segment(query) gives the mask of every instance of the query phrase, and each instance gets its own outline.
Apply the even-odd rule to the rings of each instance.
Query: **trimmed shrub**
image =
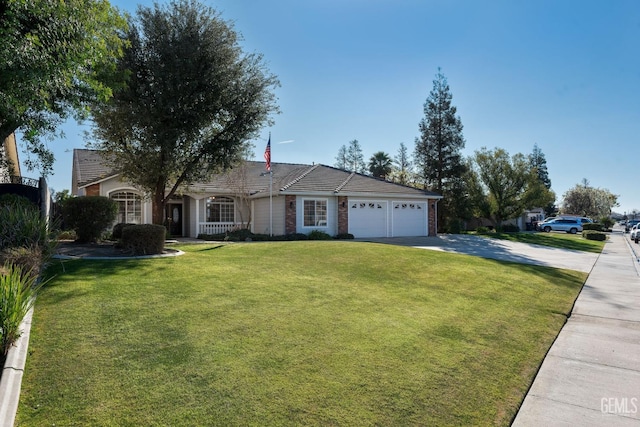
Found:
[[[520,229],[517,225],[513,224],[504,224],[506,225],[502,225],[501,230],[499,231],[509,233],[514,232],[518,232],[521,230]]]
[[[244,228],[240,229],[236,229],[228,232],[226,235],[227,238],[224,240],[237,241],[246,241],[248,237],[249,239],[250,237],[253,241],[255,236],[249,229],[245,229]]]
[[[603,231],[611,229],[615,222],[612,218],[605,216],[606,217],[602,217],[599,221],[603,226],[604,230]]]
[[[354,239],[354,235],[350,233],[340,233],[335,236],[335,239]]]
[[[85,196],[69,199],[64,204],[63,215],[65,224],[76,232],[78,242],[95,242],[101,237],[103,232],[113,223],[117,216],[118,206],[114,200],[101,196]]]
[[[484,226],[478,226],[476,229],[476,233],[479,234],[488,234],[489,232],[489,228]]]
[[[302,233],[290,233],[285,236],[285,239],[291,241],[308,240],[308,236],[306,234]]]
[[[312,230],[308,235],[308,240],[331,240],[332,238],[328,233],[318,230]]]
[[[583,225],[582,223],[583,230],[587,230],[604,231],[604,228],[602,224],[596,223],[584,223]]]
[[[118,240],[122,238],[122,230],[125,228],[136,224],[128,223],[117,223],[113,228],[112,233],[112,237],[114,240]]]
[[[123,228],[121,242],[122,246],[125,250],[130,251],[135,255],[149,255],[162,253],[164,249],[166,230],[165,226],[150,224],[143,224],[139,225],[134,225]]]
[[[448,222],[446,229],[447,232],[451,234],[461,234],[464,226],[463,222],[457,219],[453,219]]]
[[[583,237],[589,240],[604,241],[606,240],[607,236],[605,233],[599,231],[591,230],[584,230],[582,233],[582,237]]]

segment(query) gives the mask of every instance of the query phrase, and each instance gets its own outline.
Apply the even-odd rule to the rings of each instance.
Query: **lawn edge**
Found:
[[[23,319],[20,326],[22,331],[21,336],[9,350],[3,367],[2,376],[0,380],[0,425],[5,426],[13,426],[15,421],[19,404],[21,385],[25,367],[28,349],[34,306],[32,306]]]

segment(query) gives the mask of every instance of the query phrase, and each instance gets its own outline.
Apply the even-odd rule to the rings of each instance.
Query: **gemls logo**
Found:
[[[606,398],[604,396],[601,400],[601,412],[604,414],[616,414],[627,415],[634,414],[638,413],[638,397],[627,398],[627,397],[622,398],[612,397]]]

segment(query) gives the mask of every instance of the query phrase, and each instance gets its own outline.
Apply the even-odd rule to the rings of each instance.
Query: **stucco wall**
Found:
[[[269,234],[270,219],[269,208],[269,197],[253,200],[254,214],[252,231],[257,234]],[[273,235],[285,235],[285,197],[281,196],[273,196]]]

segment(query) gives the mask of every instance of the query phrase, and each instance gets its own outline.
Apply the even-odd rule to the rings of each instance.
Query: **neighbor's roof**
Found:
[[[423,197],[442,198],[439,194],[402,185],[365,175],[350,172],[329,166],[318,164],[314,165],[279,163],[272,163],[273,194],[318,194],[352,196],[368,196],[391,195],[410,197]],[[233,194],[240,190],[256,198],[269,196],[269,175],[265,171],[265,162],[247,161],[244,165],[226,173],[214,175],[209,181],[185,186],[183,192],[194,196],[214,193],[223,194]],[[115,175],[115,173],[107,167],[99,151],[82,149],[75,149],[74,154],[74,170],[76,170],[79,188]]]
[[[115,175],[116,175],[111,168],[107,166],[105,161],[101,154],[101,152],[97,150],[81,149],[74,149],[73,154],[73,178],[79,189],[85,186]]]

